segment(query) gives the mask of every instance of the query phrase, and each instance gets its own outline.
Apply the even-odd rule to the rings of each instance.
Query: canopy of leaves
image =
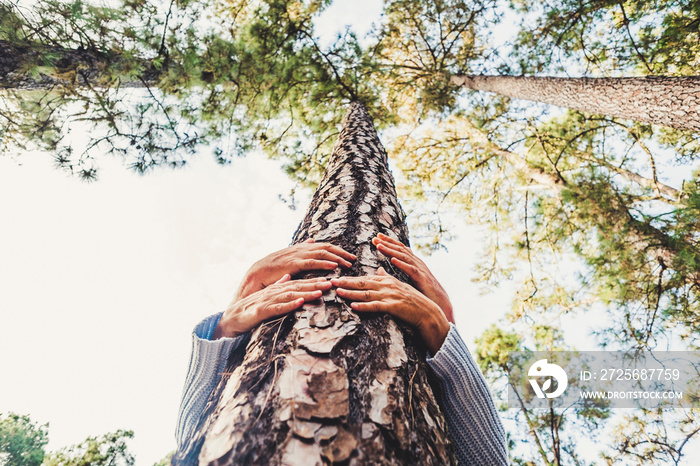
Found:
[[[69,447],[48,455],[43,464],[46,466],[130,466],[134,464],[134,457],[129,453],[128,448],[127,441],[133,437],[133,431],[128,431],[119,430],[99,437],[90,437],[81,444]]]
[[[48,424],[39,425],[31,420],[29,416],[8,413],[0,415],[0,464],[14,466],[129,466],[134,464],[134,458],[128,449],[128,441],[133,438],[133,432],[120,430],[97,437],[90,437],[80,444],[64,448],[58,451],[47,454],[44,449],[48,441]],[[159,464],[164,462],[173,454],[168,454]]]
[[[695,75],[698,65],[700,46],[698,34],[700,15],[700,2],[694,1],[638,0],[622,1],[596,0],[581,2],[574,0],[552,1],[512,0],[512,4],[524,20],[515,45],[515,52],[521,72],[525,73],[558,72],[579,74],[614,75],[649,75],[684,76]]]
[[[345,32],[331,45],[321,47],[313,22],[329,2],[284,0],[263,1],[221,0],[165,2],[140,0],[125,0],[118,8],[96,7],[81,0],[40,2],[29,10],[4,1],[0,38],[9,58],[0,80],[0,91],[3,95],[0,115],[5,129],[0,135],[0,151],[38,146],[54,153],[57,165],[90,180],[98,173],[96,155],[111,154],[121,157],[130,167],[142,172],[158,166],[182,166],[198,147],[209,145],[221,164],[255,146],[287,161],[290,173],[307,184],[317,182],[349,101],[362,100],[382,125],[396,123],[417,97],[420,109],[445,108],[454,104],[455,89],[448,88],[447,70],[456,70],[477,55],[477,20],[493,9],[493,2],[436,1],[426,2],[389,2],[386,7],[386,22],[365,50],[353,33]],[[92,127],[86,140],[66,136],[73,128]]]
[[[44,448],[48,441],[48,425],[38,425],[32,421],[28,416],[10,413],[0,415],[0,463],[16,466],[39,466],[42,462],[44,458]]]

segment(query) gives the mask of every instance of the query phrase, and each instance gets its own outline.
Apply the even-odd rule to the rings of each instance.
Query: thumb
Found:
[[[315,241],[315,239],[313,238],[308,238],[308,239],[303,242],[306,243],[314,243]]]
[[[389,275],[381,265],[377,270],[377,275],[384,276]]]
[[[292,277],[288,274],[283,275],[278,281],[274,282],[277,284],[286,282],[290,280],[291,278]]]

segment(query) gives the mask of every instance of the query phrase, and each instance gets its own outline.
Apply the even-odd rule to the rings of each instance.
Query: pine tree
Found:
[[[348,461],[352,464],[449,464],[451,456],[444,420],[428,383],[423,347],[413,330],[385,315],[359,318],[331,289],[317,302],[307,304],[293,316],[264,324],[254,331],[242,361],[228,361],[241,365],[223,378],[210,401],[198,428],[181,454],[174,459],[174,464],[191,464],[198,456],[200,464],[266,464],[307,465]],[[351,105],[324,176],[304,219],[294,236],[293,244],[311,238],[336,244],[357,255],[358,259],[348,274],[361,276],[375,273],[379,265],[393,271],[390,262],[373,250],[371,239],[380,231],[408,245],[408,235],[403,211],[398,203],[385,152],[379,141],[369,114],[359,102]],[[339,276],[340,270],[329,273],[329,277]]]

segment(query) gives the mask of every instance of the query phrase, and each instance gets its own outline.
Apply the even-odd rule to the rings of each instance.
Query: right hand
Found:
[[[268,319],[286,314],[299,308],[306,302],[312,301],[321,297],[322,293],[332,287],[331,282],[322,277],[303,280],[291,280],[290,274],[285,274],[282,278],[270,285],[249,295],[244,298],[235,300],[224,312],[213,334],[213,339],[218,339],[224,337],[235,337],[249,331]]]
[[[355,312],[386,312],[404,321],[417,329],[432,354],[436,354],[445,340],[450,330],[450,326],[441,308],[431,299],[411,285],[400,281],[387,273],[383,268],[379,267],[377,275],[354,277],[347,277],[333,278],[331,282],[337,289],[337,295],[352,301],[350,305]]]
[[[410,277],[417,289],[423,293],[440,307],[448,321],[455,324],[452,305],[446,291],[432,273],[424,262],[413,253],[413,251],[402,243],[390,237],[380,233],[372,241],[378,251],[390,258],[391,264],[404,272]]]
[[[303,242],[272,253],[255,263],[247,272],[236,295],[236,300],[244,298],[274,283],[280,276],[285,274],[294,275],[304,271],[321,270],[333,270],[339,266],[347,268],[351,267],[356,256],[346,251],[342,248],[328,243],[315,243],[313,238]]]

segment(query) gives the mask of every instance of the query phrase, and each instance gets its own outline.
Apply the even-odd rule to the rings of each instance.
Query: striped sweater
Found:
[[[440,385],[442,406],[455,449],[459,465],[474,465],[495,466],[508,464],[504,429],[495,409],[493,401],[483,376],[454,325],[451,325],[447,338],[440,349],[434,357],[428,357],[427,361]],[[233,351],[245,351],[248,336],[210,340],[220,318],[221,313],[206,318],[195,327],[192,337],[193,344],[176,427],[176,440],[179,449],[189,434],[196,427],[210,395],[219,381],[229,355]]]

